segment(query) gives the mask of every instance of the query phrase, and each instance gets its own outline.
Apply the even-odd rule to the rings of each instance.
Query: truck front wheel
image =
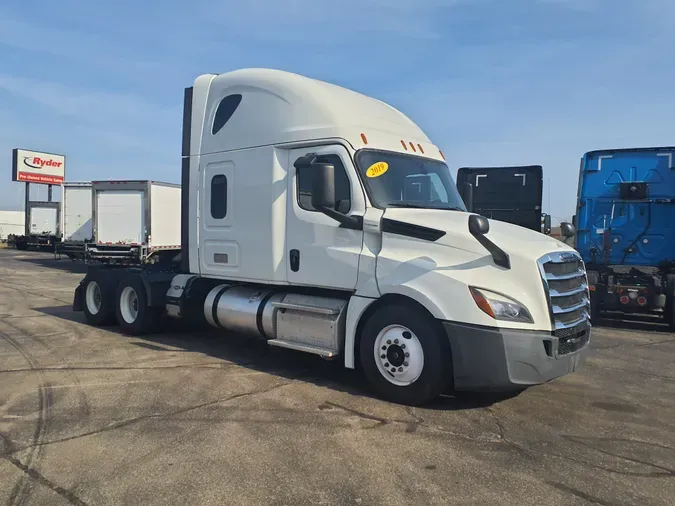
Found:
[[[146,291],[141,279],[137,276],[130,276],[122,281],[117,288],[117,301],[116,316],[122,332],[129,335],[140,335],[145,334],[154,330],[160,315],[160,308],[148,307]]]
[[[452,378],[452,360],[448,341],[432,317],[421,310],[405,305],[396,304],[382,307],[373,313],[363,328],[360,344],[360,360],[364,373],[378,394],[393,402],[409,405],[419,405],[433,400],[445,390]]]

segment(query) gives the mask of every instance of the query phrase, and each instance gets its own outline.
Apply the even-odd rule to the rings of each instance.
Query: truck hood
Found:
[[[402,225],[399,233],[385,231],[382,235],[382,245],[377,262],[377,285],[381,294],[395,293],[415,299],[439,319],[478,325],[548,331],[553,330],[547,299],[537,260],[557,252],[574,251],[571,247],[544,234],[504,222],[490,220],[490,229],[486,236],[510,256],[510,270],[495,265],[490,253],[469,233],[468,224],[470,213],[457,211],[399,208],[387,208],[384,213],[384,219],[440,230],[446,233],[435,241],[410,237],[415,231]],[[524,305],[533,317],[534,324],[522,324],[492,319],[478,308],[469,291],[470,286],[505,295]]]
[[[445,235],[435,242],[438,244],[482,255],[486,253],[485,248],[470,234],[468,226],[468,219],[471,214],[467,212],[427,209],[387,208],[384,214],[385,218],[444,231]],[[575,251],[571,247],[558,240],[546,235],[509,223],[489,219],[490,230],[485,236],[511,256],[517,256],[535,260],[549,253],[559,251]]]

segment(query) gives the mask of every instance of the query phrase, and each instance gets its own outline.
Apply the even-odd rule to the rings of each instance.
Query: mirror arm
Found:
[[[363,226],[362,219],[361,217],[353,216],[348,216],[343,214],[339,212],[334,209],[326,207],[322,207],[318,209],[318,210],[327,216],[333,219],[341,224],[342,228],[357,230],[362,230]]]
[[[510,259],[509,255],[484,235],[479,234],[474,236],[477,240],[491,255],[495,264],[506,269],[511,269]]]
[[[477,215],[471,215],[469,218],[469,232],[491,255],[495,264],[506,269],[510,269],[511,267],[509,255],[503,250],[489,239],[485,236],[489,229],[489,222],[485,217]]]

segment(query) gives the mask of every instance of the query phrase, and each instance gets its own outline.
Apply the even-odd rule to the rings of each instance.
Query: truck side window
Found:
[[[215,113],[212,129],[212,136],[219,132],[232,116],[241,102],[242,98],[242,94],[234,94],[225,97],[221,100]]]
[[[351,202],[350,183],[344,166],[339,156],[335,155],[323,155],[318,157],[317,161],[327,163],[333,164],[335,168],[335,196],[336,202],[335,209],[343,214],[347,214],[351,209]],[[317,211],[311,204],[312,168],[302,168],[297,170],[297,175],[296,180],[298,205],[303,209],[309,211]]]
[[[214,219],[223,219],[227,213],[227,179],[225,175],[219,174],[212,177],[211,182],[210,202],[211,210],[211,214]]]

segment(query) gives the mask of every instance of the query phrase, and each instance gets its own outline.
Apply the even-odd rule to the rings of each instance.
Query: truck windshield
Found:
[[[394,207],[407,207],[466,211],[466,207],[457,190],[447,165],[439,161],[392,152],[366,149],[356,153],[356,163],[374,205],[381,208]]]

